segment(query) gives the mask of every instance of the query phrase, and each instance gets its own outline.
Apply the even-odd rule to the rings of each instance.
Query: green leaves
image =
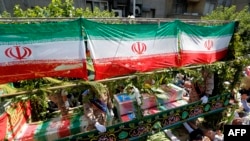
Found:
[[[93,11],[87,7],[86,9],[79,8],[75,8],[74,5],[74,1],[72,0],[52,0],[50,4],[48,6],[44,7],[36,6],[33,8],[28,8],[27,10],[23,10],[20,6],[21,5],[15,5],[13,9],[13,16],[16,17],[44,17],[42,18],[49,17],[83,17],[87,18],[110,17],[115,17],[115,16],[114,12],[110,12],[106,10],[102,11],[97,7],[94,7]],[[11,17],[11,14],[5,11],[1,14],[0,18],[1,17]]]

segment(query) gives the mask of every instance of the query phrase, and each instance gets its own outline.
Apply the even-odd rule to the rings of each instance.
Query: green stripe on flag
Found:
[[[70,129],[71,135],[76,134],[81,132],[81,120],[80,120],[82,115],[79,114],[73,117],[72,118],[70,121],[71,125],[70,123]]]
[[[91,39],[106,40],[132,41],[135,40],[145,40],[160,39],[168,37],[176,37],[177,30],[176,25],[174,22],[169,22],[158,24],[157,23],[151,24],[108,24],[100,23],[83,19],[82,20],[84,30]]]
[[[49,126],[50,122],[49,121],[45,121],[47,122],[44,122],[37,127],[36,132],[34,136],[34,139],[37,141],[46,141],[47,139],[46,135],[47,133],[47,129]]]
[[[21,23],[17,24],[0,24],[0,32],[1,30],[0,39],[0,45],[9,44],[21,44],[19,43],[25,44],[36,43],[52,41],[60,41],[75,40],[79,40],[81,37],[81,31],[80,19],[72,21],[56,22],[47,22],[37,23],[25,24]]]
[[[207,26],[203,25],[194,25],[182,22],[177,20],[176,23],[178,23],[178,27],[180,31],[184,32],[190,36],[192,35],[193,36],[206,37],[210,37],[227,36],[231,36],[233,34],[234,30],[235,22],[231,22],[226,24],[220,25]]]

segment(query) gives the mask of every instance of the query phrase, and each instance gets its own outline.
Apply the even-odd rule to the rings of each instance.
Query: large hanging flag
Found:
[[[178,28],[179,28],[180,46],[181,66],[184,66],[196,64],[209,64],[220,60],[225,57],[226,54],[228,49],[228,46],[234,31],[234,27],[235,23],[233,22],[221,25],[213,26],[205,26],[193,25],[185,23],[179,21]]]
[[[91,58],[92,56],[95,72],[95,80],[98,80],[112,77],[125,75],[137,72],[146,72],[169,67],[173,67],[177,66],[177,38],[176,25],[174,22],[164,23],[160,25],[158,24],[107,24],[95,22],[83,19],[83,23],[85,32],[87,36],[88,42],[88,49],[89,47]]]
[[[46,77],[63,77],[80,78],[87,79],[87,73],[85,59],[86,59],[85,52],[85,45],[82,39],[80,20],[74,20],[76,21],[54,22],[50,22],[27,24],[0,24],[0,83],[14,82],[20,80],[37,78]]]

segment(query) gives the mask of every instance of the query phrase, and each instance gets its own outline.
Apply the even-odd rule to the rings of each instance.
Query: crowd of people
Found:
[[[177,74],[174,84],[184,89],[187,92],[183,95],[183,99],[189,102],[193,102],[199,100],[200,100],[204,103],[208,102],[208,97],[213,94],[214,84],[214,74],[203,71],[202,75],[204,79],[203,84],[197,84],[192,80],[194,79],[180,73]],[[91,110],[91,105],[93,104],[100,109],[92,110],[92,112],[87,112],[90,120],[93,121],[93,128],[95,128],[101,132],[105,132],[106,130],[105,124],[96,118],[102,113],[106,114],[101,119],[107,118],[107,116],[113,117],[117,117],[117,111],[115,107],[103,104],[103,100],[95,99],[89,100],[87,101],[91,103],[82,103],[84,100],[77,98],[72,94],[64,93],[63,97],[64,97],[65,106],[69,108],[75,107],[80,105],[84,105],[84,109],[87,111]],[[250,125],[250,115],[249,117],[250,109],[250,104],[249,106],[250,98],[250,76],[246,75],[237,89],[233,94],[236,95],[240,95],[240,100],[238,100],[242,109],[240,113],[236,112],[234,114],[234,118],[230,124],[237,125],[246,125],[244,124]],[[200,128],[192,122],[184,122],[183,125],[189,134],[189,137],[191,141],[199,140],[204,141],[204,140],[217,141],[223,141],[224,136],[222,132],[219,130],[214,131],[210,129],[202,129]],[[116,90],[117,93],[121,93],[125,90],[130,93],[133,93],[135,101],[137,101],[139,105],[141,104],[140,93],[138,89],[132,85],[127,87],[119,86]],[[48,111],[53,112],[59,110],[56,103],[52,102],[54,101],[52,96],[50,96],[48,102]],[[91,88],[82,93],[81,98],[86,97],[89,95]],[[175,136],[169,130],[165,130],[168,136],[172,138]]]
[[[229,124],[234,125],[250,125],[250,104],[249,106],[250,100],[250,67],[248,67],[246,71],[243,72],[243,76],[242,80],[236,87],[232,93],[232,97],[236,103],[232,103],[234,104],[238,104],[238,106],[237,110],[232,113],[233,114],[233,118]],[[192,141],[223,141],[224,139],[224,135],[221,130],[218,129],[214,131],[215,130],[210,129],[202,128],[196,125],[194,121],[190,121],[182,123],[184,128],[185,128],[189,135],[189,140]],[[210,83],[207,85],[209,89],[205,90],[200,87],[196,85],[192,84],[192,78],[188,78],[188,77],[184,75],[179,73],[178,75],[177,73],[175,84],[185,89],[187,93],[184,95],[184,99],[188,101],[189,101],[192,96],[192,91],[196,91],[197,95],[199,95],[200,100],[201,100],[205,103],[204,99],[203,101],[204,96],[208,97],[213,94],[212,93],[214,87],[213,84],[213,75],[210,75],[208,81],[206,82]],[[172,133],[170,129],[166,129],[165,132],[169,138],[173,141],[180,141],[180,139]],[[229,82],[225,82],[225,87],[229,85],[231,84]]]

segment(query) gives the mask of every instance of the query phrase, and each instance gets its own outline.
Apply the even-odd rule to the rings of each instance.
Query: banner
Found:
[[[233,22],[227,24],[215,26],[205,26],[193,25],[185,23],[179,21],[178,26],[179,29],[180,45],[181,66],[184,66],[198,64],[209,64],[222,59],[226,55],[229,43],[233,34],[234,30],[235,23]]]
[[[86,65],[85,61],[86,57],[85,52],[85,45],[82,39],[80,20],[75,21],[59,22],[49,22],[26,24],[27,23],[17,24],[0,24],[0,32],[1,30],[0,39],[0,83],[14,82],[20,80],[37,78],[46,77],[62,77],[81,78],[86,79],[87,77]]]
[[[177,57],[177,32],[176,24],[173,22],[158,24],[109,24],[99,23],[83,19],[83,26],[87,36],[88,48],[93,61],[95,72],[95,80],[98,80],[118,76],[125,75],[137,72],[142,72],[151,71],[164,68],[178,66]]]

